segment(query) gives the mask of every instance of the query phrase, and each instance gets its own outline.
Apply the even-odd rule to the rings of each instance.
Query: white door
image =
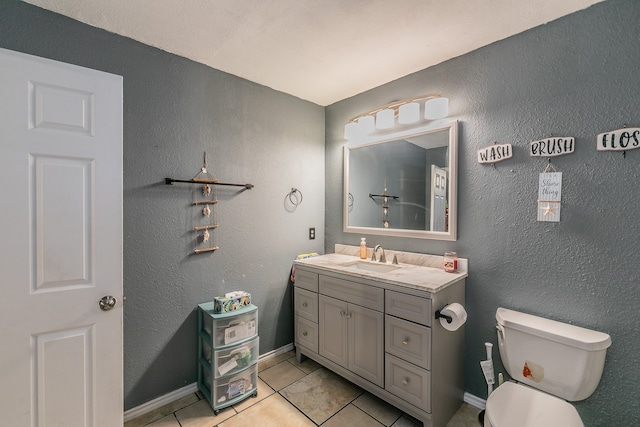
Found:
[[[447,194],[447,171],[434,165],[431,165],[431,205],[430,226],[430,230],[433,231],[443,232],[448,231],[446,222]]]
[[[121,426],[123,413],[122,368],[122,77],[0,49],[0,193],[2,198],[0,215],[0,424],[15,427]],[[106,312],[99,307],[99,300],[108,294],[116,298],[115,306]]]

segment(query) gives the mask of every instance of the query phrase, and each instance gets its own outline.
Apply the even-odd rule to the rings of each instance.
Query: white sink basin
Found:
[[[362,261],[356,261],[352,262],[343,264],[343,266],[360,270],[375,272],[382,272],[384,273],[393,271],[401,268],[397,265],[381,263]]]

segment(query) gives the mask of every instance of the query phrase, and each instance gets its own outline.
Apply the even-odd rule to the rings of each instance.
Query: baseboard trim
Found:
[[[193,383],[186,386],[130,409],[124,412],[124,423],[159,408],[167,404],[182,398],[198,391],[197,383]],[[294,349],[293,342],[282,347],[261,355],[259,355],[258,361],[261,362],[278,356]]]
[[[292,342],[288,344],[279,348],[267,353],[260,355],[259,356],[258,360],[260,362],[273,358],[290,351],[294,350],[294,346]]]
[[[465,392],[463,398],[464,402],[479,409],[484,410],[486,407],[486,400],[480,398],[467,392]]]
[[[124,412],[124,422],[129,421],[161,407],[167,404],[182,398],[190,394],[198,391],[197,383],[193,383],[171,392],[152,400],[130,409]],[[259,356],[258,361],[262,362],[278,356],[294,349],[293,342],[284,346]],[[479,409],[484,410],[486,406],[487,401],[469,393],[465,392],[463,398],[464,402]]]
[[[130,409],[124,412],[124,422],[129,421],[163,406],[167,404],[180,399],[190,394],[197,392],[197,383],[193,383],[178,389],[136,407]]]

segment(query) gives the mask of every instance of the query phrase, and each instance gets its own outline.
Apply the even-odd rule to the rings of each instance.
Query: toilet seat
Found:
[[[585,427],[574,406],[563,400],[521,384],[510,382],[505,382],[490,395],[486,403],[485,420],[484,427],[511,427],[515,426],[522,427]]]

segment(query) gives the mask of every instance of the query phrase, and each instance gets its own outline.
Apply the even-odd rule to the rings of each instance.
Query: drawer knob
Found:
[[[308,335],[307,331],[305,331],[301,334],[306,337]]]
[[[307,302],[303,302],[302,305],[302,306],[306,308],[308,306]]]
[[[402,344],[405,346],[407,346],[409,343],[409,338],[406,338],[402,340]]]
[[[407,385],[409,384],[410,379],[407,377],[402,380],[402,384],[406,386]]]

